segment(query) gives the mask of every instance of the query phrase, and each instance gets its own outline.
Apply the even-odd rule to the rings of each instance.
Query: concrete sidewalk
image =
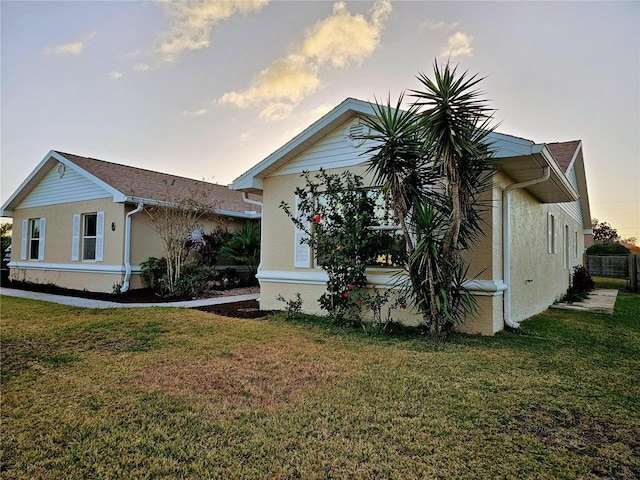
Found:
[[[231,303],[249,300],[257,300],[259,297],[259,293],[254,293],[242,295],[227,296],[187,301],[150,303],[122,303],[58,295],[14,289],[0,287],[0,296],[10,296],[57,303],[72,306],[86,308],[132,308],[155,307],[174,307],[191,308]]]
[[[600,313],[613,314],[615,304],[618,293],[618,290],[612,289],[596,289],[589,293],[589,297],[579,302],[567,303],[565,302],[552,305],[550,308],[576,311],[587,311]]]

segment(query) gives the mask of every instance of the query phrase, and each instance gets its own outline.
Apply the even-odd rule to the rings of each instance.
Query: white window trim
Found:
[[[46,218],[40,217],[41,218],[23,219],[22,226],[21,249],[20,256],[21,260],[38,261],[44,260],[45,246]],[[30,251],[31,253],[31,229],[32,221],[36,220],[39,220],[38,254],[38,258],[31,258]]]
[[[82,255],[82,261],[91,262],[102,262],[104,259],[104,229],[105,217],[104,212],[88,212],[85,214],[73,214],[72,238],[71,261],[79,261],[81,257],[80,253],[80,249],[82,242],[84,239],[84,216],[87,215],[96,214],[96,246],[95,259],[84,259],[84,252]],[[82,225],[83,234],[80,233]]]

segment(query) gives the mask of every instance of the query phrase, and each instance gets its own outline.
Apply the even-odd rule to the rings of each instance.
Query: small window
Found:
[[[574,255],[577,259],[579,255],[578,246],[578,232],[576,231],[574,231]]]
[[[38,260],[40,257],[40,253],[41,231],[40,232],[41,218],[35,218],[33,219],[29,219],[29,260]]]
[[[547,234],[548,254],[557,254],[556,241],[556,220],[553,214],[548,213],[547,220]]]
[[[97,225],[97,216],[96,212],[91,214],[85,214],[83,217],[83,231],[82,244],[83,260],[96,260]]]

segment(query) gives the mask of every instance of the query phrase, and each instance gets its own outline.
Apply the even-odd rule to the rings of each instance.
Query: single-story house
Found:
[[[489,192],[492,208],[486,214],[486,234],[469,253],[471,264],[468,285],[478,301],[479,312],[460,327],[465,332],[492,335],[507,326],[517,327],[519,322],[545,309],[567,291],[573,266],[582,264],[585,234],[591,233],[590,212],[581,141],[544,144],[495,132],[490,139],[495,143],[498,168],[493,189]],[[348,98],[291,140],[235,180],[231,189],[263,196],[263,210],[261,263],[258,275],[261,287],[260,305],[262,309],[282,308],[276,297],[293,298],[299,292],[303,301],[302,309],[309,313],[320,313],[317,300],[325,290],[327,275],[314,264],[314,255],[308,245],[300,243],[300,234],[291,220],[279,206],[282,201],[295,206],[295,188],[305,185],[300,173],[317,171],[321,168],[332,174],[347,170],[365,176],[368,143],[361,138],[364,126],[359,118],[375,115],[369,102]],[[367,269],[368,286],[392,286],[395,269],[388,266]],[[404,323],[418,323],[419,316],[405,312]]]
[[[110,293],[118,283],[124,290],[143,287],[140,276],[140,263],[151,257],[163,257],[164,249],[160,237],[154,230],[145,212],[145,208],[171,203],[171,198],[167,198],[168,190],[182,196],[195,191],[207,205],[213,206],[214,215],[201,221],[203,231],[209,231],[222,221],[231,231],[242,226],[246,221],[261,219],[260,195],[249,195],[231,190],[226,186],[55,151],[50,151],[2,207],[1,216],[13,218],[13,244],[12,259],[9,265],[11,279],[54,284],[61,287]]]

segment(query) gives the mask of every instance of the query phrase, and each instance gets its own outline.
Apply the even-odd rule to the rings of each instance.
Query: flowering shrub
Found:
[[[360,307],[357,303],[359,289],[366,285],[365,267],[373,262],[379,233],[371,229],[374,216],[375,201],[367,192],[361,177],[349,172],[334,175],[321,170],[312,177],[307,171],[302,175],[305,180],[305,185],[294,192],[300,199],[296,216],[283,201],[280,206],[291,219],[297,227],[308,234],[303,242],[307,243],[313,251],[316,262],[328,275],[327,290],[319,299],[320,306],[339,322],[360,319]]]
[[[299,314],[301,312],[303,301],[300,293],[296,293],[296,299],[285,299],[282,295],[278,295],[275,299],[284,303],[285,303],[285,309],[287,313],[286,319],[288,319]]]

